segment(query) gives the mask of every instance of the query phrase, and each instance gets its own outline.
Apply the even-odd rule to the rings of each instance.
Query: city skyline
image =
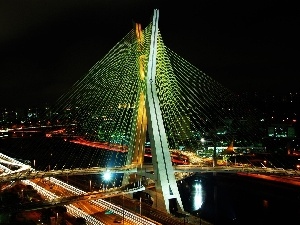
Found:
[[[166,46],[207,74],[233,91],[249,90],[253,91],[280,92],[297,91],[299,69],[296,60],[296,46],[298,39],[296,28],[300,18],[292,4],[281,5],[272,1],[261,3],[256,3],[248,1],[242,3],[236,2],[226,3],[215,1],[204,1],[198,2],[186,1],[186,3],[168,5],[155,1],[130,1],[118,2],[92,1],[85,3],[46,1],[41,2],[31,1],[23,2],[18,1],[2,2],[0,13],[2,31],[0,35],[0,53],[1,57],[0,72],[2,79],[0,86],[0,93],[2,97],[1,107],[12,106],[33,106],[39,103],[52,103],[70,88],[77,81],[86,74],[93,65],[104,57],[114,45],[118,43],[132,28],[132,22],[140,22],[143,28],[149,24],[154,8],[158,8],[160,13],[159,28]]]

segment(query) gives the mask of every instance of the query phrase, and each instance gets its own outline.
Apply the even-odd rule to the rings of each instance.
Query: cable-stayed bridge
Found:
[[[0,182],[5,182],[41,178],[58,177],[62,177],[80,175],[102,174],[107,172],[112,173],[130,173],[134,174],[139,172],[139,168],[134,165],[125,166],[121,167],[114,167],[104,168],[100,167],[86,168],[62,169],[43,171],[35,170],[30,166],[21,163],[7,156],[0,153],[1,169],[3,170]],[[228,172],[233,173],[237,173],[241,172],[248,173],[255,173],[276,175],[285,176],[299,176],[300,172],[296,170],[279,168],[273,168],[262,166],[263,167],[247,166],[230,165],[222,166],[214,166],[194,165],[179,165],[173,166],[174,173],[186,173],[184,172],[193,173],[201,172],[210,173],[217,172],[224,173]],[[154,168],[152,164],[143,165],[143,175],[150,173],[147,177],[154,177]],[[13,166],[15,168],[14,170],[8,169],[8,168]],[[183,179],[185,177],[179,177],[175,180]]]
[[[180,195],[176,183],[175,172],[191,170],[186,167],[179,168],[173,167],[171,159],[171,150],[191,152],[201,151],[204,157],[211,158],[212,165],[202,165],[191,171],[227,171],[229,167],[218,167],[217,156],[225,157],[234,151],[228,147],[226,152],[218,152],[216,146],[227,147],[233,142],[238,146],[247,148],[262,147],[263,133],[263,126],[258,111],[238,96],[175,53],[164,44],[158,25],[159,14],[158,10],[154,10],[153,21],[143,30],[140,24],[135,24],[133,29],[119,42],[58,100],[55,105],[47,109],[42,119],[38,122],[40,127],[44,127],[44,136],[36,138],[34,142],[22,142],[22,150],[20,157],[35,163],[29,167],[25,167],[25,173],[17,171],[6,173],[3,166],[2,180],[32,179],[38,177],[53,177],[104,173],[109,168],[112,172],[123,174],[122,185],[138,181],[143,175],[145,148],[145,143],[150,143],[156,190],[162,193],[166,210],[170,211],[169,203],[170,199],[176,199],[179,206],[183,211]],[[109,152],[96,146],[85,146],[73,142],[79,138],[88,142],[111,146]],[[209,154],[206,147],[201,141],[204,137],[215,148]],[[249,171],[264,172],[265,168],[250,167]],[[240,171],[241,167],[232,167],[231,171]],[[277,172],[277,166],[270,171]],[[116,147],[119,151],[112,149]]]

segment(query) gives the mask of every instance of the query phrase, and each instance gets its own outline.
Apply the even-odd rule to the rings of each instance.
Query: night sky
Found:
[[[244,0],[240,1],[189,0],[181,1],[171,1],[143,0],[0,0],[0,73],[1,77],[0,88],[1,101],[0,107],[14,107],[33,106],[43,103],[52,103],[62,95],[116,44],[132,29],[133,21],[141,23],[144,28],[150,23],[154,8],[159,9],[159,28],[166,46],[207,74],[234,92],[246,91],[261,91],[272,93],[295,91],[299,91],[299,37],[300,17],[299,8],[294,1],[273,1],[269,0],[255,1]]]

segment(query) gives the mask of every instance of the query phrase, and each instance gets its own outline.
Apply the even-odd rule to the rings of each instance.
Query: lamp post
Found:
[[[209,150],[208,149],[207,143],[210,142],[213,144],[213,155],[212,153],[213,163],[212,161],[213,165],[211,166],[215,167],[217,164],[217,154],[216,145],[215,138],[214,135],[212,140],[207,140],[203,138],[201,138],[200,142],[201,140],[201,142],[204,146],[205,150]]]
[[[141,201],[141,197],[139,198],[140,202],[139,200],[140,212],[140,217],[142,214],[142,208]]]
[[[186,215],[184,215],[184,225],[186,224]]]
[[[48,171],[52,170],[51,169],[52,155],[52,151],[50,154],[50,159],[48,167]]]
[[[104,187],[106,183],[106,186],[104,190],[107,190],[108,183],[111,179],[111,172],[108,170],[104,172],[106,173],[103,174],[103,178],[105,182],[105,184],[103,184],[103,188]]]
[[[197,215],[199,215],[199,225],[202,225],[201,213],[200,209],[198,213],[197,211]]]
[[[122,208],[123,210],[122,217],[123,225],[124,225],[124,212],[125,214],[124,209],[124,191],[122,196],[123,198]]]

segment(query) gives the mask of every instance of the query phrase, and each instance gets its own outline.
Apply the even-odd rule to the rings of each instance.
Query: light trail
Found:
[[[144,218],[136,215],[118,206],[116,206],[101,199],[96,200],[91,200],[90,202],[103,208],[108,209],[112,211],[116,214],[123,217],[127,220],[139,225],[156,225],[159,223],[155,223]],[[88,225],[105,225],[105,224],[81,210],[77,208],[71,204],[67,204],[69,205],[65,205],[67,209],[67,212],[76,217],[81,217],[85,218]],[[51,202],[55,205],[60,197],[40,186],[29,180],[22,180],[23,183],[27,185],[31,185],[38,193],[45,197]],[[65,183],[55,178],[51,177],[50,176],[49,181],[50,181],[64,189],[76,195],[84,195],[89,194],[71,185]],[[19,165],[22,169],[23,164],[20,162],[2,154],[1,153],[1,157],[12,161],[14,165]],[[124,195],[128,193],[133,192],[140,191],[142,187],[130,189],[128,191],[120,193],[120,195]],[[12,171],[8,168],[6,168],[6,171]]]

